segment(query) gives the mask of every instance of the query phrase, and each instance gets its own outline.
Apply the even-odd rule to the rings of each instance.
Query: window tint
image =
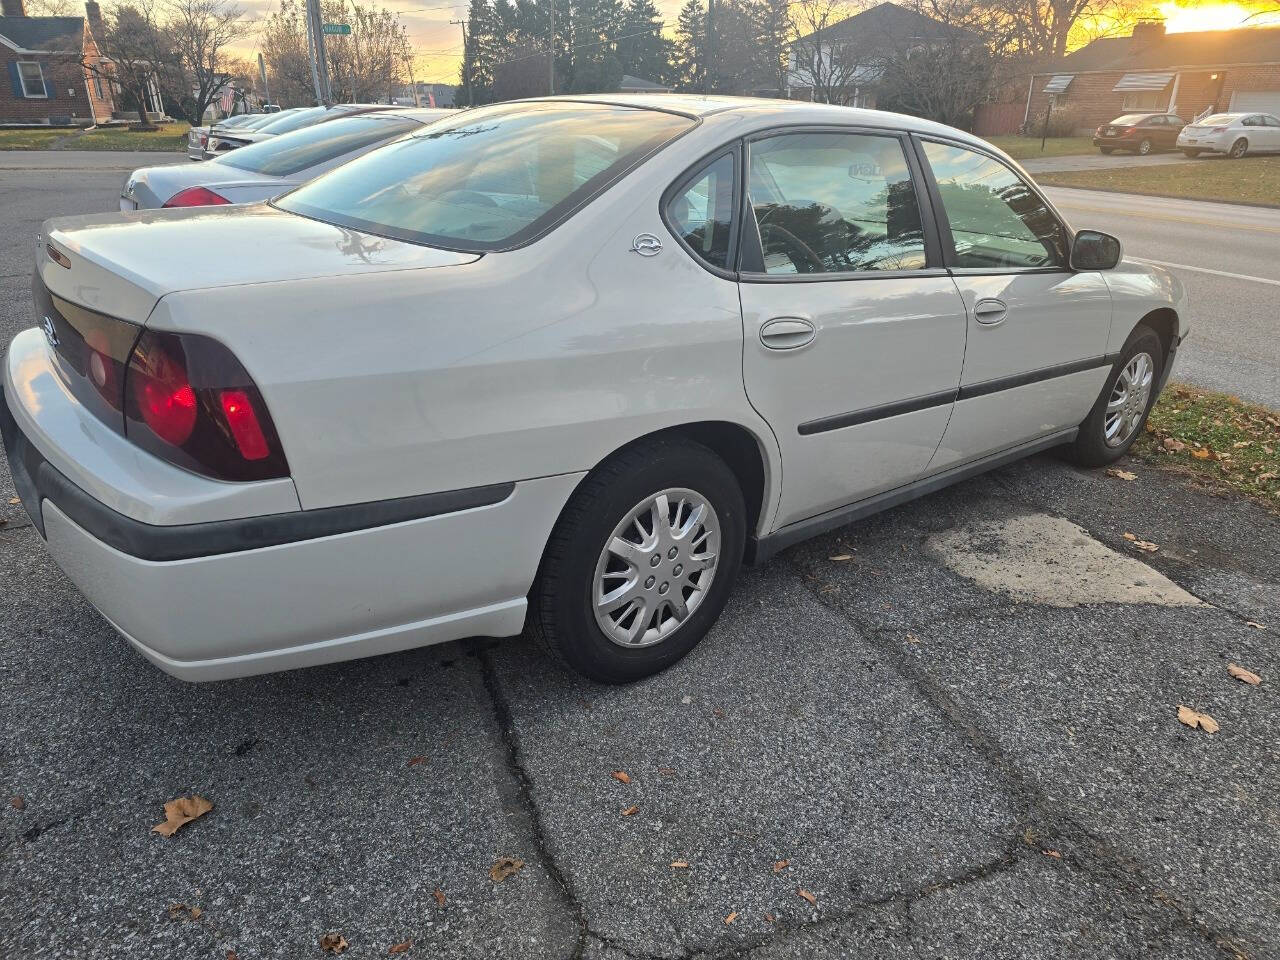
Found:
[[[268,132],[274,134],[279,134],[288,132],[318,123],[330,116],[336,115],[329,109],[324,107],[314,107],[299,110],[289,114],[268,119],[266,123],[254,128],[261,132]]]
[[[467,250],[490,250],[527,241],[566,212],[591,198],[645,155],[691,127],[691,118],[661,112],[595,103],[543,102],[465,112],[349,162],[276,201],[279,207],[321,220],[394,238]]]
[[[1143,122],[1147,125],[1161,126],[1166,125],[1166,121],[1164,115],[1157,115],[1149,118]]]
[[[674,230],[698,256],[713,266],[728,268],[729,244],[733,204],[733,155],[725,155],[713,161],[687,186],[670,199],[667,206],[668,218]]]
[[[251,144],[228,154],[217,161],[223,165],[271,176],[287,176],[354,151],[412,131],[421,125],[409,119],[361,115],[338,119]]]
[[[955,245],[955,266],[971,268],[1002,268],[1065,267],[1067,260],[1067,243],[1061,225],[1037,194],[1009,168],[992,158],[964,148],[926,141],[923,146],[936,180]]]
[[[920,269],[926,266],[924,239],[917,199],[900,142],[896,138],[850,134],[810,133],[775,136],[750,145],[749,195],[759,228],[766,274],[786,274]]]
[[[1268,126],[1276,127],[1280,127],[1280,119],[1272,115],[1265,115],[1264,120]]]

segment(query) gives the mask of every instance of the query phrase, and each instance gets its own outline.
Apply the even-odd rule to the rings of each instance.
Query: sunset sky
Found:
[[[462,43],[460,27],[448,21],[463,17],[469,4],[463,0],[375,0],[373,1],[398,13],[416,49],[415,75],[417,80],[457,83]],[[1270,0],[1242,0],[1238,2],[1195,2],[1191,0],[1162,0],[1150,5],[1150,13],[1164,16],[1168,31],[1181,32],[1255,26],[1280,26],[1280,12]],[[256,27],[277,7],[277,0],[240,0]],[[667,32],[671,32],[682,0],[655,0],[665,19]],[[253,37],[240,52],[250,59],[256,56],[256,44]]]

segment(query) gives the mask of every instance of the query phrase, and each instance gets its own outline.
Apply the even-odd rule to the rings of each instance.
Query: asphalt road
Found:
[[[293,673],[197,687],[167,678],[134,654],[49,561],[0,469],[0,791],[22,802],[0,802],[0,956],[28,958],[320,958],[322,934],[342,934],[350,957],[379,957],[412,940],[403,957],[1087,958],[1280,956],[1280,754],[1278,518],[1249,502],[1214,497],[1142,462],[1132,482],[1038,457],[798,547],[744,576],[720,624],[686,662],[632,687],[601,687],[564,674],[528,638],[468,642]],[[0,345],[27,323],[30,231],[45,215],[106,208],[116,193],[117,175],[23,176],[0,170]],[[194,791],[213,801],[213,811],[168,839],[151,832],[168,800]],[[1178,724],[1179,703],[1213,715],[1222,728],[1213,735]],[[487,872],[498,857],[520,858],[524,868],[499,884]],[[1264,677],[1256,688],[1230,678],[1227,663],[1240,663]],[[1105,588],[1145,602],[1092,603]],[[1136,552],[1124,533],[1160,544],[1154,555]]]

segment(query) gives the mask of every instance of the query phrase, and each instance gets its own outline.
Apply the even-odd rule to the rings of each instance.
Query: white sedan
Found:
[[[1184,127],[1177,138],[1177,147],[1189,157],[1196,157],[1203,153],[1222,154],[1236,160],[1250,154],[1280,152],[1280,119],[1273,115],[1260,113],[1226,113],[1209,116]]]
[[[793,543],[1036,451],[1063,446],[1083,465],[1111,463],[1132,444],[1189,328],[1180,284],[1160,269],[1124,260],[1114,237],[1071,229],[1012,160],[968,133],[905,116],[817,104],[726,98],[600,96],[503,104],[462,113],[365,155],[268,204],[96,215],[47,221],[37,255],[35,327],[13,338],[4,367],[3,436],[17,491],[53,557],[111,623],[162,670],[193,680],[226,678],[394,651],[473,635],[516,635],[529,620],[557,653],[587,676],[616,683],[648,675],[683,657],[717,620],[743,562],[760,562]]]
[[[199,166],[165,165],[142,168],[132,173],[123,184],[119,205],[120,210],[257,202],[272,198],[376,147],[452,113],[448,110],[423,108],[370,113],[345,116],[273,137],[220,156]]]

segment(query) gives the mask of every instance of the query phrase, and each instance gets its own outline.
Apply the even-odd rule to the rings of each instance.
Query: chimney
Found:
[[[105,31],[102,21],[101,10],[99,4],[96,0],[87,0],[85,7],[86,17],[88,21],[91,35],[99,42],[102,42],[105,35]]]
[[[1131,38],[1135,41],[1149,42],[1156,41],[1164,37],[1166,31],[1165,22],[1160,19],[1138,21],[1132,29]]]
[[[26,17],[23,0],[0,0],[0,9],[5,17]]]

